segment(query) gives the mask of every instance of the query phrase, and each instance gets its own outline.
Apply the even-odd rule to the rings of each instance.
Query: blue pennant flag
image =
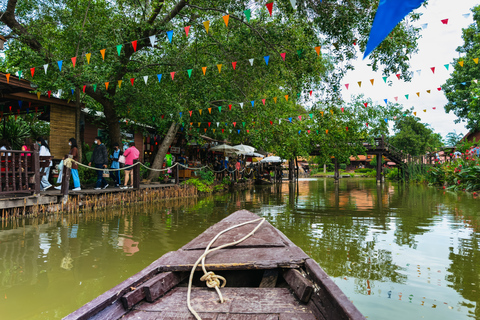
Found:
[[[460,84],[465,85],[466,85],[466,82],[463,82]]]
[[[74,94],[74,89],[72,87],[71,92],[73,96]]]
[[[238,135],[240,133],[240,129],[237,129]]]
[[[182,132],[184,129],[183,127],[180,128]]]
[[[182,116],[182,112],[179,112],[180,116],[181,118]]]
[[[269,56],[264,56],[264,59],[266,63],[267,66],[269,61]]]
[[[298,134],[301,134],[301,130],[300,131],[299,129]]]
[[[167,33],[167,36],[170,43],[172,43],[173,34],[173,30],[165,32]]]
[[[388,119],[386,118],[383,120],[387,123],[388,123]]]
[[[396,0],[381,0],[379,4],[371,30],[369,38],[364,55],[364,59],[381,43],[402,19],[413,10],[419,7],[425,0],[406,0],[402,1]]]
[[[18,102],[20,109],[22,107],[23,101],[19,100]]]
[[[292,122],[292,117],[290,117],[288,118],[290,123]]]
[[[388,99],[384,99],[384,101],[387,105],[388,103]]]
[[[27,110],[27,114],[29,114],[30,109],[28,107]]]
[[[253,108],[254,106],[254,101],[251,101],[251,104]]]
[[[160,82],[162,77],[162,74],[157,74],[158,81]]]
[[[61,60],[57,62],[60,72],[62,69],[63,60]]]

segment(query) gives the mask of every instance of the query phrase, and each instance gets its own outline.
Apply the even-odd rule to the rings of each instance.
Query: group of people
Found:
[[[479,146],[476,144],[474,144],[468,151],[469,154],[477,157],[480,157],[480,146]]]
[[[221,159],[217,156],[215,159],[213,166],[217,180],[221,179],[223,175],[223,172],[225,172],[227,176],[232,176],[235,171],[237,171],[238,172],[236,176],[238,179],[242,166],[242,162],[240,158],[236,159],[232,159],[230,162],[228,157]]]

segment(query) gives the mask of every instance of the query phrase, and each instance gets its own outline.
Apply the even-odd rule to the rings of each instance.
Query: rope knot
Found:
[[[207,287],[212,288],[224,287],[226,284],[226,280],[224,277],[214,274],[214,272],[210,271],[203,275],[200,279],[201,281],[205,281],[207,286]],[[222,282],[224,283],[220,284],[220,280],[224,281]]]

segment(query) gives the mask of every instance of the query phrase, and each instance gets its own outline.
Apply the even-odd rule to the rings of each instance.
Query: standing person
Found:
[[[0,150],[11,150],[10,144],[9,143],[7,139],[1,139],[0,142]],[[5,155],[5,153],[0,154],[3,156]],[[7,154],[9,156],[12,154],[10,153]]]
[[[75,138],[70,138],[68,143],[70,147],[69,155],[68,153],[63,160],[67,159],[65,158],[70,158],[77,162],[79,161],[79,157],[78,146]],[[74,162],[72,162],[71,172],[71,176],[73,180],[74,189],[71,191],[81,191],[81,187],[80,182],[78,170],[78,164]],[[62,165],[62,169],[60,169],[59,174],[59,176],[57,180],[57,184],[61,184],[62,180],[64,165]],[[54,189],[61,190],[61,185],[58,186]]]
[[[138,159],[139,157],[139,152],[137,148],[135,147],[135,143],[131,142],[129,148],[124,152],[125,162],[125,166],[127,167],[133,165],[133,161]],[[133,167],[130,168],[126,169],[125,170],[125,179],[124,186],[120,188],[122,189],[133,188]],[[126,186],[128,185],[129,178],[131,179],[131,183],[130,186]]]
[[[237,180],[240,179],[241,175],[240,177],[241,173],[240,174],[241,169],[241,163],[240,158],[238,158],[236,164],[235,163],[235,168],[237,172],[236,174]]]
[[[114,143],[113,148],[114,146],[114,150],[111,156],[110,157],[112,160],[111,168],[114,169],[119,169],[120,167],[119,159],[122,154],[123,156],[123,152],[120,148],[118,143]],[[116,171],[111,172],[111,176],[115,182],[116,187],[120,187],[121,181],[120,170]]]
[[[32,146],[33,144],[31,139],[29,138],[25,138],[24,143],[24,144],[21,148],[22,151],[31,151],[33,149]],[[21,155],[22,156],[24,156],[23,152]],[[28,156],[31,156],[31,154],[28,154]]]
[[[44,191],[48,189],[53,186],[48,182],[50,172],[50,168],[52,165],[52,161],[49,161],[49,165],[40,169],[40,172],[44,174],[41,179],[40,185],[41,189],[41,191]],[[40,146],[39,154],[40,158],[42,156],[51,156],[51,155],[48,144],[46,142],[42,137],[38,137],[36,140],[38,145]]]
[[[95,145],[92,156],[91,161],[88,165],[91,166],[92,161],[97,169],[107,168],[108,160],[108,155],[106,147],[102,142],[100,137],[97,136],[94,141]],[[97,180],[96,185],[94,189],[98,190],[102,188],[104,189],[108,187],[108,184],[103,176],[103,170],[97,170]]]

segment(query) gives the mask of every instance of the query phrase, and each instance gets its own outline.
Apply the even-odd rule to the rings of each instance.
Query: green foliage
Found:
[[[30,127],[26,121],[19,116],[16,121],[14,116],[8,116],[6,120],[0,123],[0,139],[6,139],[10,144],[13,150],[21,150],[21,148],[24,144],[25,138],[30,137],[31,135],[31,131]]]
[[[230,185],[231,184],[231,180],[229,176],[227,176],[222,179],[222,184],[226,185]]]
[[[468,141],[462,141],[462,143],[457,146],[457,151],[461,152],[463,154],[467,152],[473,145],[479,143],[475,141],[475,138],[474,140],[470,142]]]
[[[448,146],[454,147],[455,146],[462,140],[464,135],[462,133],[458,133],[458,135],[455,130],[452,132],[450,132],[446,135],[445,140],[445,144]]]
[[[210,186],[206,183],[197,178],[193,178],[195,179],[190,179],[186,180],[181,183],[183,185],[191,185],[196,187],[199,192],[206,193],[210,193],[213,191],[213,187]]]
[[[196,172],[200,175],[200,178],[205,184],[210,185],[214,183],[215,177],[214,173],[210,170],[208,169],[204,169],[206,170],[201,170]]]
[[[347,164],[343,163],[339,165],[339,169],[342,170],[346,170]]]
[[[457,191],[463,190],[468,191],[475,191],[480,190],[480,159],[475,156],[469,156],[467,155],[462,158],[457,159],[454,161],[442,164],[437,164],[427,171],[427,181],[433,185],[442,186],[447,189]]]
[[[389,138],[389,141],[393,146],[402,151],[413,156],[418,156],[435,150],[443,145],[441,136],[437,134],[426,124],[419,122],[419,118],[408,115],[410,116],[401,117],[396,121],[394,127],[395,135]]]
[[[140,175],[142,179],[146,179],[149,173],[149,170],[146,168],[142,166],[140,166]],[[150,167],[150,163],[146,162],[143,164],[147,167]]]
[[[96,182],[97,178],[97,174],[95,170],[92,170],[82,166],[78,166],[78,170],[80,182],[83,184],[91,184]]]
[[[355,169],[355,173],[365,175],[369,177],[376,177],[376,171],[375,169],[365,168]]]
[[[480,72],[480,65],[475,63],[472,59],[480,57],[480,43],[477,36],[480,32],[480,6],[478,5],[472,9],[474,22],[469,27],[462,29],[462,36],[464,43],[456,49],[460,57],[453,60],[454,71],[451,73],[450,77],[442,87],[448,100],[448,104],[444,107],[446,112],[452,111],[458,118],[455,122],[465,121],[467,128],[474,130],[479,128],[480,114],[480,103],[479,99],[480,93],[480,84],[471,80],[477,79]],[[463,61],[463,67],[458,63]]]
[[[92,154],[93,156],[93,151],[89,144],[85,143],[83,143],[82,148],[82,153],[83,157],[82,162],[85,164],[89,163],[91,160]]]
[[[399,180],[399,169],[396,167],[392,167],[394,168],[386,168],[384,171],[384,175],[386,179],[391,180]]]

